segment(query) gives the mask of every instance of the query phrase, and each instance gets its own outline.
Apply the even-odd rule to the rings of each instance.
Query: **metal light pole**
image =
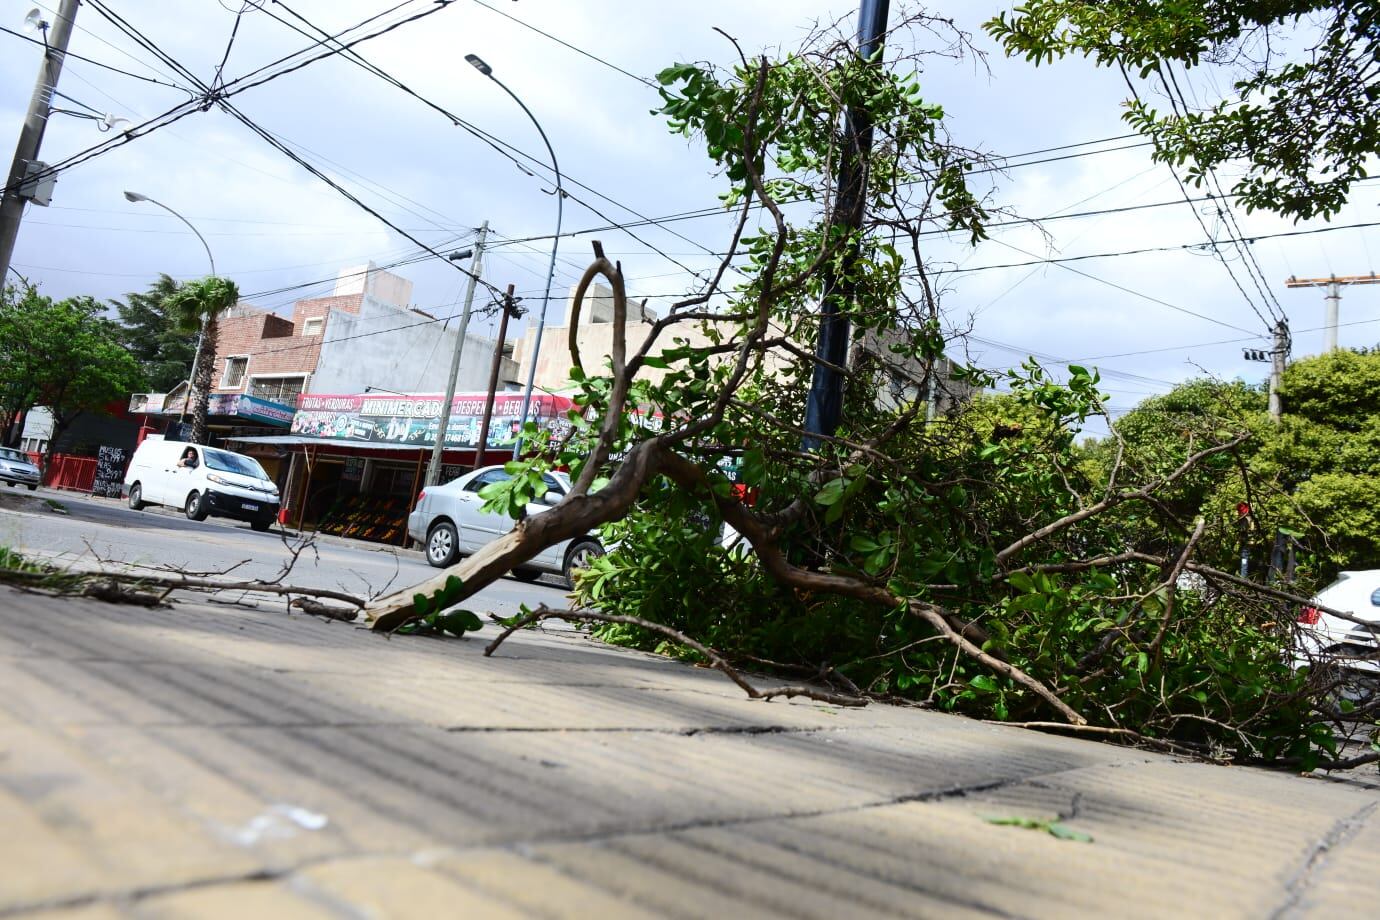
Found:
[[[467,288],[461,316],[457,329],[457,341],[450,366],[446,389],[439,416],[439,425],[425,479],[425,486],[433,486],[439,483],[441,473],[444,444],[448,428],[462,353],[467,332],[475,289],[482,268],[481,261],[489,223],[485,221],[479,229],[473,250],[452,254],[449,258],[457,261],[473,254]]]
[[[820,326],[815,353],[820,362],[815,364],[806,409],[804,447],[812,451],[821,443],[821,435],[833,435],[841,419],[843,400],[843,379],[839,370],[846,362],[850,324],[842,308],[852,301],[856,285],[849,277],[859,256],[858,243],[852,240],[846,244],[841,274],[828,267],[824,274],[820,313]],[[845,117],[845,135],[839,163],[835,211],[831,223],[854,234],[862,225],[866,201],[865,185],[866,159],[872,147],[873,127],[870,113],[864,105],[848,108]],[[858,55],[861,60],[880,66],[890,0],[862,0],[859,14]]]
[[[131,203],[149,202],[167,211],[186,225],[202,243],[210,264],[210,276],[216,276],[215,264],[209,245],[200,232],[181,214],[165,204],[139,193],[125,190],[124,197]],[[188,391],[179,415],[179,425],[185,418],[186,409],[192,399],[195,383],[195,375],[203,345],[207,323],[207,318],[204,314],[201,319],[194,356],[188,380]]]
[[[537,129],[550,155],[556,184],[557,218],[544,294],[538,318],[538,323],[523,394],[519,431],[513,447],[513,459],[520,457],[522,445],[522,428],[528,419],[533,392],[535,375],[550,298],[551,287],[555,269],[562,223],[564,194],[561,175],[555,153],[541,125],[531,111],[516,94],[494,75],[491,67],[476,55],[467,53],[465,60],[505,91],[522,109]]]
[[[47,24],[36,18],[31,22],[43,30],[46,48],[3,193],[0,197],[0,288],[9,267],[26,201],[20,189],[25,181],[29,164],[37,161],[49,111],[49,103],[58,83],[80,0],[62,0],[50,35]]]

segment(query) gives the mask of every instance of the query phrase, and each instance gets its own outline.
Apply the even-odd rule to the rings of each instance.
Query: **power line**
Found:
[[[1034,261],[996,264],[943,270],[936,274],[958,274],[1000,269],[1017,268],[1043,264],[1060,265],[1071,262],[1140,255],[1149,253],[1183,251],[1202,248],[1210,243],[1185,243],[1181,244],[1109,252],[1085,254],[1077,256],[1041,258],[1027,252]],[[1310,229],[1260,234],[1240,238],[1221,240],[1217,242],[1254,242],[1260,240],[1304,236],[1337,231],[1372,228],[1380,225],[1380,220],[1341,225],[1332,225]],[[1025,253],[1025,251],[999,240],[993,241]]]
[[[130,72],[96,60],[72,52],[67,50],[64,57],[81,61],[131,78],[190,93],[190,90],[175,83],[167,82],[148,76]],[[43,41],[5,27],[0,26],[0,32],[2,32],[31,43],[47,47]]]
[[[412,89],[391,74],[368,61],[357,53],[351,52],[345,58],[441,114],[453,123],[482,140],[529,175],[534,175],[528,167],[517,161],[514,154],[519,155],[537,168],[548,171],[549,166],[530,154],[476,126],[449,110]],[[567,174],[566,179],[575,185],[639,218],[647,219],[646,215],[629,206],[618,201]],[[621,230],[671,262],[693,274],[694,270],[620,225]],[[571,193],[567,188],[564,195],[606,221],[612,220],[590,203]],[[326,33],[279,0],[274,2],[314,31],[325,37]],[[667,232],[713,255],[712,251],[699,242],[668,228],[662,227]],[[274,18],[299,32],[303,31],[266,10]]]
[[[1235,248],[1244,260],[1247,272],[1272,319],[1276,321],[1286,320],[1284,311],[1249,244],[1236,243]],[[1215,169],[1209,166],[1204,170],[1220,197],[1217,206],[1217,214],[1237,236],[1244,236]],[[1170,65],[1159,70],[1162,85],[1168,90],[1171,85],[1183,109],[1183,116],[1175,109],[1176,117],[1187,117],[1189,109],[1188,102]],[[1189,80],[1185,71],[1185,84]],[[1171,95],[1171,107],[1175,105]],[[1167,73],[1168,81],[1164,80]]]
[[[121,17],[109,10],[101,0],[87,0],[93,8],[122,31],[205,92],[207,100],[213,102],[264,140],[356,205],[425,251],[472,278],[495,294],[502,294],[499,289],[472,272],[451,261],[443,254],[400,227],[299,155],[274,135],[250,119],[229,102],[223,93],[214,92],[204,84],[190,71],[165,52]],[[435,11],[429,10],[422,15]]]
[[[1217,241],[1197,210],[1190,205],[1190,209],[1218,260],[1223,266],[1237,289],[1250,308],[1267,328],[1273,325],[1271,321],[1266,319],[1244,288],[1230,264],[1222,254]],[[1173,176],[1185,200],[1190,199],[1190,195],[1172,162],[1166,161],[1166,165]],[[1124,80],[1137,104],[1141,104],[1139,93],[1124,66],[1120,70]],[[1267,312],[1270,308],[1267,300],[1266,305]]]
[[[203,111],[214,102],[267,83],[339,52],[333,50],[308,59],[294,66],[267,75],[252,83],[244,82],[245,78],[239,78],[226,84],[214,94],[193,74],[174,62],[174,68],[202,90],[201,94],[192,93],[193,98],[110,139],[48,166],[30,178],[35,180],[47,178],[86,162],[124,144],[174,123],[198,111]],[[105,18],[147,50],[166,63],[165,56],[158,48],[97,0],[92,0],[92,6]],[[435,4],[419,13],[350,41],[341,47],[349,48],[392,31],[401,26],[421,19],[445,8],[453,0],[435,0]]]
[[[639,76],[588,51],[540,29],[481,0],[472,0],[477,4],[526,28],[615,71],[653,89],[660,88],[657,83],[645,77]]]

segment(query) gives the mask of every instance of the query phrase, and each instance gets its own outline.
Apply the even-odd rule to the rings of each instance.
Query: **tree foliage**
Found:
[[[112,402],[126,399],[131,391],[141,388],[145,381],[137,364],[122,345],[119,329],[104,313],[104,307],[91,297],[77,297],[55,302],[30,286],[6,289],[0,303],[0,411],[8,420],[39,405],[51,410],[55,422],[49,450],[79,413],[99,410]]]
[[[1380,149],[1380,7],[1369,0],[1334,2],[1306,0],[1030,0],[988,22],[986,28],[1012,54],[1039,64],[1074,53],[1154,79],[1153,87],[1167,98],[1170,111],[1159,111],[1139,98],[1127,104],[1126,122],[1154,141],[1157,159],[1187,166],[1187,177],[1201,186],[1210,170],[1228,163],[1245,167],[1233,189],[1248,209],[1262,209],[1297,218],[1335,215],[1354,183],[1367,175],[1367,163]],[[1178,86],[1171,66],[1214,66],[1231,74],[1235,95],[1200,109],[1191,106]]]
[[[192,400],[192,441],[204,445],[208,440],[207,418],[215,355],[217,350],[220,316],[238,302],[239,292],[234,282],[227,278],[208,276],[200,279],[183,283],[167,293],[162,302],[162,309],[180,331],[186,333],[200,330],[201,345],[192,375],[192,392],[188,398]]]
[[[1304,554],[1303,576],[1315,582],[1329,580],[1341,569],[1380,568],[1380,507],[1375,504],[1380,484],[1380,353],[1341,351],[1295,361],[1286,368],[1281,390],[1285,410],[1278,424],[1269,421],[1263,387],[1204,379],[1185,382],[1164,395],[1148,399],[1114,424],[1115,436],[1088,447],[1089,463],[1097,470],[1106,470],[1119,449],[1141,469],[1161,471],[1182,460],[1185,445],[1232,432],[1248,434],[1249,438],[1220,460],[1182,479],[1178,487],[1160,498],[1182,515],[1200,513],[1220,522],[1219,541],[1206,540],[1201,550],[1218,565],[1229,567],[1244,542],[1258,574],[1264,575],[1277,529],[1293,535]],[[1241,523],[1236,509],[1244,501],[1251,509],[1250,521]],[[1142,539],[1171,539],[1171,534],[1145,534]]]
[[[132,292],[122,301],[114,304],[120,318],[122,343],[143,369],[150,391],[166,393],[189,378],[196,348],[196,330],[186,330],[177,318],[169,314],[168,303],[179,287],[179,283],[164,273],[144,292]]]
[[[1063,384],[1033,361],[1004,377],[1007,396],[981,399],[954,417],[931,417],[928,399],[946,343],[921,241],[936,226],[982,235],[986,209],[963,182],[977,156],[947,139],[941,108],[923,95],[918,78],[926,41],[945,23],[913,13],[889,31],[889,61],[861,61],[846,39],[824,34],[781,58],[741,58],[737,65],[681,64],[662,71],[663,111],[672,128],[704,144],[738,221],[719,270],[657,320],[645,342],[625,342],[626,295],[623,272],[599,247],[575,292],[571,330],[591,283],[602,277],[614,291],[613,348],[595,367],[569,339],[577,408],[561,438],[528,427],[533,455],[508,465],[513,477],[483,494],[491,510],[521,510],[537,493],[542,469],[567,467],[574,486],[555,508],[530,517],[451,570],[370,604],[376,630],[390,631],[431,613],[433,596],[455,604],[543,549],[602,524],[615,548],[579,580],[577,601],[604,617],[603,637],[663,649],[666,633],[637,618],[695,636],[735,661],[828,680],[850,694],[901,697],[984,717],[1042,723],[1054,720],[1180,750],[1309,760],[1332,739],[1317,712],[1318,679],[1287,667],[1292,619],[1280,616],[1279,596],[1197,559],[1198,545],[1228,540],[1191,500],[1162,501],[1234,467],[1244,431],[1165,432],[1172,459],[1114,449],[1100,465],[1075,443],[1077,431],[1104,408],[1096,373],[1072,366]],[[854,295],[838,304],[854,329],[841,427],[815,449],[803,450],[801,424],[826,276],[844,279]],[[866,180],[864,219],[856,230],[838,219],[832,171],[843,155],[858,157]],[[848,108],[865,108],[877,141],[866,151],[843,129]],[[957,374],[966,387],[997,382],[974,368]],[[736,549],[716,539],[725,523],[744,538]],[[730,263],[747,279],[727,287]]]

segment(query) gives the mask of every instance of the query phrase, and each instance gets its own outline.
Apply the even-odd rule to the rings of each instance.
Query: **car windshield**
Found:
[[[251,458],[228,452],[203,447],[205,462],[210,469],[226,472],[230,472],[263,480],[269,479],[259,464]]]
[[[0,448],[0,458],[11,461],[28,463],[28,457],[16,450],[8,448]]]

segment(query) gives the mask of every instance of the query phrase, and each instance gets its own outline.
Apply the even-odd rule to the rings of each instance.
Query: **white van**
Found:
[[[257,531],[267,531],[277,518],[280,502],[278,489],[255,459],[236,453],[181,441],[169,441],[160,435],[149,435],[136,449],[123,479],[130,509],[140,510],[150,503],[182,508],[189,519],[200,521],[211,515],[247,521]]]

